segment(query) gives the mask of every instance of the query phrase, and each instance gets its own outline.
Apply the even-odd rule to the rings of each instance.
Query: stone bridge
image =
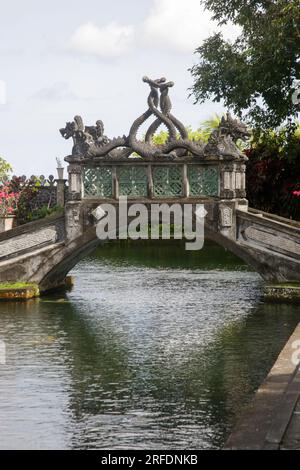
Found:
[[[54,289],[64,284],[66,276],[79,260],[94,249],[100,242],[96,234],[97,219],[94,211],[104,203],[112,204],[118,213],[120,196],[127,196],[129,209],[135,203],[143,203],[148,210],[150,224],[150,209],[152,204],[191,204],[194,218],[197,205],[203,204],[207,212],[205,219],[205,237],[221,245],[241,258],[259,273],[269,283],[300,282],[300,223],[248,208],[245,184],[246,158],[236,145],[237,140],[248,136],[245,126],[228,115],[222,118],[219,128],[215,130],[206,145],[189,140],[185,127],[171,114],[171,103],[167,91],[174,84],[163,79],[151,80],[145,77],[144,81],[150,85],[148,108],[133,124],[127,136],[110,139],[104,135],[103,121],[97,121],[96,126],[84,126],[81,117],[77,116],[60,131],[64,138],[73,138],[73,153],[64,160],[68,162],[68,196],[63,215],[44,219],[23,225],[0,235],[0,282],[22,282],[38,284],[41,292]],[[157,145],[153,144],[153,136],[162,123],[167,128],[169,136],[165,144]],[[140,127],[150,117],[154,118],[143,141],[136,138]]]

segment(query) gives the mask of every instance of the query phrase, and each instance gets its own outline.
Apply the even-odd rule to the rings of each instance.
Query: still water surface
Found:
[[[299,306],[269,305],[261,302],[262,281],[256,273],[248,271],[238,260],[218,247],[210,245],[200,252],[186,252],[180,243],[158,244],[110,245],[100,248],[91,256],[80,263],[73,272],[76,281],[75,290],[65,295],[44,298],[25,303],[0,303],[0,339],[6,342],[7,356],[6,365],[0,365],[0,449],[186,449],[220,448],[245,405],[270,368],[281,348],[299,321]]]

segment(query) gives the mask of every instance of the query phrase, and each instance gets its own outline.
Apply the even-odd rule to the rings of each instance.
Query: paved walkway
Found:
[[[300,399],[298,399],[296,406],[294,410],[290,421],[279,449],[300,450]]]
[[[283,349],[267,377],[258,390],[254,398],[243,414],[240,421],[230,436],[225,446],[226,449],[251,449],[255,450],[270,449],[300,449],[300,375],[299,364],[295,361],[300,359],[300,322],[294,332]]]

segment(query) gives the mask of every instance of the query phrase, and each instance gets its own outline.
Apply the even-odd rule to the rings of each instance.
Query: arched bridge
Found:
[[[229,116],[222,118],[219,128],[214,131],[207,144],[199,143],[189,140],[185,127],[172,114],[168,90],[174,84],[163,79],[151,80],[145,77],[144,81],[150,85],[148,108],[132,125],[128,135],[111,139],[105,136],[102,121],[97,121],[96,126],[84,126],[81,117],[77,116],[60,131],[64,138],[73,138],[73,154],[67,157],[69,178],[68,197],[63,215],[26,224],[4,233],[0,234],[0,282],[25,282],[38,284],[42,292],[62,285],[67,274],[81,258],[94,249],[100,242],[96,233],[97,218],[95,210],[104,203],[114,205],[118,216],[120,196],[127,197],[129,214],[131,205],[138,203],[146,207],[150,222],[151,204],[180,205],[183,209],[188,203],[192,208],[193,218],[199,204],[203,204],[207,213],[205,220],[205,237],[214,241],[231,251],[250,265],[268,282],[300,282],[300,223],[248,208],[245,185],[246,157],[237,147],[236,141],[248,135],[246,127]],[[155,145],[152,137],[162,123],[167,128],[169,137],[164,145]],[[150,117],[154,118],[142,142],[137,137],[139,129]],[[118,238],[120,228],[117,223],[116,234]]]

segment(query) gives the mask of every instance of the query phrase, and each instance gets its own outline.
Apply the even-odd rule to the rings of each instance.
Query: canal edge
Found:
[[[294,346],[298,347],[298,354],[299,356],[300,338],[300,322],[282,350],[266,378],[260,386],[251,402],[246,408],[237,424],[233,430],[225,444],[224,449],[241,450],[252,449],[250,450],[278,449],[280,448],[287,430],[292,419],[294,411],[299,400],[300,394],[299,362],[295,361],[297,350]]]

